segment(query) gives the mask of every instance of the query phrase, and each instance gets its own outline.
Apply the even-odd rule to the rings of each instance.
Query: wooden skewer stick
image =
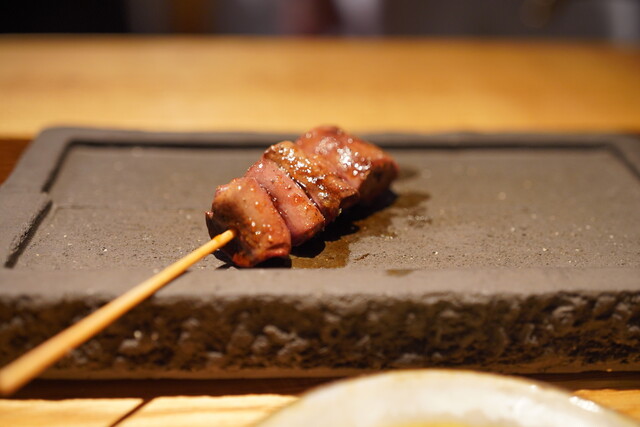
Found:
[[[231,230],[227,230],[166,268],[105,305],[89,315],[28,352],[0,370],[0,395],[10,395],[65,355],[68,351],[80,345],[101,331],[127,312],[179,276],[195,263],[209,254],[222,247],[235,237],[235,233]]]

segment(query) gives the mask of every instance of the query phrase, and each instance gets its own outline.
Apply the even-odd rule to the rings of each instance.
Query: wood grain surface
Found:
[[[290,39],[154,37],[142,38],[98,36],[80,38],[67,36],[4,36],[0,36],[0,138],[30,138],[44,127],[59,124],[162,130],[200,131],[211,130],[302,131],[319,123],[337,123],[352,131],[420,131],[425,132],[459,130],[498,131],[639,131],[640,119],[640,52],[637,48],[580,42],[434,40],[406,39]]]
[[[298,399],[299,394],[281,393],[256,393],[209,395],[205,393],[190,395],[180,395],[180,392],[191,393],[189,386],[176,382],[174,392],[167,395],[149,393],[145,396],[125,397],[113,397],[113,388],[127,387],[128,382],[112,381],[102,386],[104,394],[112,397],[87,397],[55,399],[50,395],[48,399],[0,399],[0,425],[7,426],[168,426],[250,426],[271,413]],[[640,390],[590,389],[582,389],[574,392],[577,396],[594,401],[640,421]],[[70,382],[66,387],[84,388],[80,385]],[[143,382],[144,386],[152,391],[154,385]],[[268,384],[270,380],[264,380],[262,386]]]
[[[196,131],[238,130],[299,132],[319,123],[336,123],[354,131],[377,131],[434,132],[447,131],[640,132],[640,50],[634,47],[572,42],[379,39],[269,39],[239,38],[15,36],[3,35],[0,44],[0,183],[6,178],[29,141],[44,127],[62,124],[159,130]],[[153,382],[73,382],[37,381],[11,399],[0,400],[0,425],[29,426],[197,425],[246,426],[297,398],[299,394],[323,381],[309,379],[161,383]],[[637,373],[601,373],[537,378],[566,387],[581,396],[618,410],[640,420],[640,378]]]
[[[37,380],[22,390],[12,399],[0,399],[0,425],[23,426],[139,426],[174,426],[178,425],[201,426],[209,425],[222,426],[248,426],[287,404],[294,402],[302,393],[323,384],[330,383],[332,379],[290,378],[286,379],[208,380],[159,380],[151,381],[137,380],[86,381]],[[560,375],[528,376],[538,381],[542,380],[572,392],[576,395],[594,401],[640,421],[640,373],[586,373]]]
[[[6,180],[15,166],[18,159],[26,148],[30,141],[30,139],[0,139],[0,184]]]
[[[295,396],[277,395],[248,395],[213,397],[208,396],[172,397],[160,397],[148,401],[133,398],[125,399],[77,399],[57,401],[19,400],[0,400],[0,423],[5,426],[63,426],[67,427],[82,426],[188,426],[195,427],[199,426],[240,427],[253,425],[259,420],[280,407],[295,400]]]

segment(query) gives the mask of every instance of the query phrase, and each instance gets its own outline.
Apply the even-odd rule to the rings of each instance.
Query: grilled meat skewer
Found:
[[[296,143],[285,141],[273,145],[266,149],[261,159],[249,168],[244,177],[235,179],[229,184],[218,187],[210,211],[206,213],[206,220],[211,238],[227,229],[234,230],[236,236],[232,242],[222,249],[238,267],[251,267],[272,257],[288,257],[291,246],[296,246],[311,238],[337,217],[342,211],[358,203],[369,204],[385,191],[398,174],[398,167],[395,161],[383,150],[334,126],[326,126],[313,129],[299,138]]]

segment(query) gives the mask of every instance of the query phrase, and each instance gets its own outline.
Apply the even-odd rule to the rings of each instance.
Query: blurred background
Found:
[[[4,33],[186,33],[272,35],[321,35],[398,36],[424,35],[428,36],[545,37],[596,39],[627,43],[637,43],[640,39],[640,0],[367,0],[122,0],[105,2],[96,0],[66,1],[50,2],[20,1],[2,3],[0,11],[0,31]]]

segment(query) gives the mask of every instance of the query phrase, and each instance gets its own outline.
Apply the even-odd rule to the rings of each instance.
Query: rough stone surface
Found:
[[[333,375],[386,368],[453,366],[508,372],[570,372],[590,370],[638,370],[640,366],[640,191],[637,159],[640,146],[633,138],[612,136],[488,135],[380,135],[372,139],[385,144],[401,165],[401,177],[375,210],[349,212],[321,236],[295,252],[288,264],[243,271],[229,268],[213,255],[57,364],[46,375],[65,378],[162,377],[202,378],[248,376]],[[52,129],[40,136],[0,192],[1,246],[5,266],[0,272],[0,364],[7,362],[207,240],[202,212],[209,206],[215,187],[241,174],[259,155],[261,147],[292,135],[157,134],[79,129]]]
[[[287,279],[303,279],[306,272],[266,271],[237,276],[230,270],[213,275],[220,283],[212,286],[208,271],[194,273],[189,284],[186,277],[134,310],[84,346],[74,351],[49,372],[49,377],[212,377],[282,375],[334,375],[365,370],[427,366],[453,366],[507,372],[565,372],[600,369],[633,370],[640,366],[640,294],[635,283],[618,270],[578,270],[573,278],[579,282],[563,291],[553,291],[568,278],[564,270],[543,271],[538,269],[521,271],[528,279],[499,270],[412,272],[401,278],[389,275],[389,282],[363,291],[364,285],[375,280],[375,272],[362,272],[359,282],[339,287],[340,270],[333,270],[326,275],[335,284],[326,287],[319,276],[295,290],[288,289]],[[23,280],[27,289],[5,293],[0,300],[0,360],[7,362],[17,350],[33,345],[109,300],[111,295],[97,295],[94,289],[76,292],[82,279],[80,275],[39,273]],[[27,297],[45,277],[66,282],[59,297],[53,291]],[[269,291],[249,293],[253,283],[272,280],[281,283]],[[598,291],[586,291],[606,278],[617,282]],[[26,273],[16,272],[2,278],[25,279]],[[104,276],[106,283],[119,276],[118,271]],[[525,289],[505,292],[509,284]],[[123,282],[113,293],[127,287]]]

